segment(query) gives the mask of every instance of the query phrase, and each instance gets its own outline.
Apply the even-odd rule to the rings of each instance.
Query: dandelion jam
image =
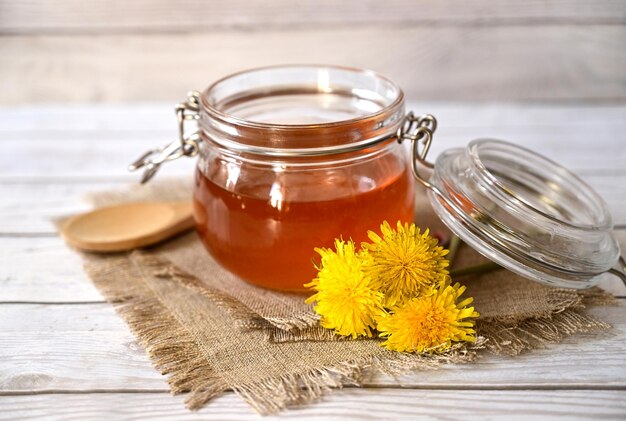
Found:
[[[331,247],[335,237],[352,238],[358,244],[366,239],[367,230],[375,228],[384,220],[411,222],[413,218],[413,185],[410,172],[401,156],[390,151],[381,156],[372,157],[363,162],[337,168],[321,168],[302,170],[287,169],[282,173],[258,172],[253,176],[241,178],[241,173],[256,172],[242,167],[236,185],[228,184],[228,166],[207,165],[209,174],[205,175],[201,169],[197,170],[194,199],[197,230],[205,246],[220,264],[243,279],[264,287],[288,290],[302,290],[304,284],[314,278],[316,272],[312,261],[319,257],[314,251],[315,247]]]

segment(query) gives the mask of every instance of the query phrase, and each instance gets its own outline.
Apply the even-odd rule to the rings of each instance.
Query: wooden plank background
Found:
[[[408,421],[441,419],[471,421],[500,419],[524,421],[529,419],[556,420],[588,420],[593,419],[622,420],[626,409],[623,391],[569,390],[528,391],[524,390],[500,390],[496,391],[474,390],[459,392],[455,390],[399,389],[377,388],[375,397],[370,396],[372,391],[352,388],[328,396],[322,405],[310,406],[290,411],[277,417],[262,418],[251,414],[248,406],[232,393],[217,398],[211,403],[212,411],[190,412],[183,407],[183,396],[170,397],[163,393],[137,392],[130,397],[124,393],[51,394],[9,397],[0,397],[0,402],[6,401],[6,409],[0,415],[0,420],[15,421],[41,418],[79,421],[109,419],[157,420],[165,418],[179,420],[261,420],[265,419],[306,421],[367,420],[395,420]]]
[[[0,104],[20,104],[38,102],[77,102],[178,101],[189,89],[201,89],[219,77],[244,68],[283,63],[327,63],[372,68],[396,80],[411,99],[426,100],[622,101],[626,99],[626,4],[623,0],[467,1],[442,0],[344,1],[244,1],[186,0],[173,3],[162,0],[61,0],[52,2],[44,0],[14,1],[0,0]]]
[[[202,32],[226,29],[253,29],[271,27],[302,27],[374,25],[410,26],[416,24],[435,24],[468,25],[484,24],[497,25],[549,23],[586,24],[623,24],[626,20],[626,6],[622,0],[529,0],[503,1],[477,0],[469,1],[447,0],[346,0],[342,1],[328,0],[303,1],[283,0],[232,0],[228,1],[178,0],[175,8],[168,0],[59,0],[52,2],[44,0],[4,1],[0,3],[0,30],[5,33],[105,33],[113,31],[138,32],[150,31],[161,32]]]

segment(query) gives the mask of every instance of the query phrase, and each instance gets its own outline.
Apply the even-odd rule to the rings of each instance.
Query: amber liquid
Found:
[[[377,230],[383,220],[409,222],[413,220],[414,200],[412,179],[406,165],[399,163],[397,157],[389,156],[360,166],[357,173],[348,169],[297,174],[284,174],[287,178],[277,191],[275,178],[250,177],[249,181],[239,177],[234,191],[218,186],[198,169],[194,198],[194,209],[198,232],[206,248],[221,265],[247,281],[267,288],[296,291],[303,291],[303,284],[311,281],[317,274],[312,261],[319,261],[319,256],[313,249],[317,247],[333,247],[334,238],[352,239],[359,244],[367,239],[367,230]],[[361,175],[368,174],[368,167],[377,174],[375,180]]]

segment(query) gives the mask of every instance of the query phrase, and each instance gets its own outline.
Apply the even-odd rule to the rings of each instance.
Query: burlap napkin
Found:
[[[108,301],[112,302],[147,350],[156,367],[164,374],[168,374],[172,393],[190,392],[187,403],[190,408],[197,408],[224,390],[232,389],[261,414],[269,413],[319,397],[326,389],[361,383],[366,375],[378,370],[391,374],[399,374],[411,369],[435,368],[443,364],[471,361],[483,346],[492,352],[515,355],[524,350],[560,340],[564,335],[609,326],[584,313],[585,302],[590,299],[599,304],[610,304],[611,297],[596,289],[582,292],[544,287],[503,270],[472,279],[463,279],[481,315],[477,325],[481,339],[471,347],[459,346],[444,355],[414,355],[390,352],[381,347],[378,340],[342,340],[318,325],[318,317],[304,301],[305,296],[271,291],[249,285],[220,267],[205,251],[194,233],[187,233],[157,247],[125,254],[102,256],[86,254],[86,268],[92,280]],[[96,205],[108,205],[133,200],[173,200],[189,197],[190,187],[186,182],[159,182],[147,187],[97,194],[91,198]],[[426,202],[424,195],[420,194],[417,200],[416,223],[435,230],[445,230]],[[467,247],[460,249],[457,261],[459,265],[479,262],[484,259]]]

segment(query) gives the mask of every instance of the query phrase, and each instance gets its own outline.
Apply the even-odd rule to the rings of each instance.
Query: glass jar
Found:
[[[431,115],[416,117],[410,112],[405,115],[403,91],[391,81],[371,71],[331,66],[278,66],[247,71],[223,78],[201,92],[192,92],[187,100],[176,107],[179,126],[179,141],[144,154],[130,169],[145,168],[142,183],[150,179],[162,163],[184,156],[199,156],[195,179],[194,208],[197,230],[205,247],[221,265],[249,282],[268,288],[298,291],[315,276],[315,247],[331,247],[335,238],[354,239],[357,244],[366,239],[366,232],[379,226],[383,220],[412,222],[414,185],[411,174],[428,189],[432,207],[445,224],[465,242],[496,263],[530,279],[557,287],[582,288],[593,286],[612,273],[626,282],[625,264],[612,231],[612,222],[604,200],[573,173],[526,148],[502,141],[476,139],[465,148],[450,149],[439,156],[433,165],[426,159],[437,121]],[[192,119],[198,121],[198,131],[186,135],[185,124]],[[410,166],[400,142],[411,141]],[[433,172],[423,176],[425,168]]]
[[[178,117],[182,124],[188,115],[183,110],[191,108],[200,127],[192,147],[199,155],[194,188],[194,214],[199,235],[206,248],[221,265],[245,280],[264,287],[285,290],[300,290],[315,277],[316,247],[331,247],[335,238],[352,239],[358,244],[366,239],[366,231],[377,228],[384,220],[412,222],[414,209],[414,185],[406,153],[395,136],[405,116],[403,92],[392,82],[374,72],[340,67],[284,66],[257,69],[236,74],[218,81],[201,93],[194,93]]]
[[[374,73],[344,68],[296,67],[276,67],[243,72],[223,79],[210,86],[200,97],[200,144],[198,165],[195,179],[194,210],[198,233],[206,248],[221,265],[246,280],[264,287],[297,291],[315,277],[315,247],[331,247],[335,238],[352,239],[358,243],[365,240],[367,230],[378,226],[384,220],[409,222],[413,220],[414,185],[405,152],[394,137],[404,115],[404,101],[402,91],[390,81]]]

